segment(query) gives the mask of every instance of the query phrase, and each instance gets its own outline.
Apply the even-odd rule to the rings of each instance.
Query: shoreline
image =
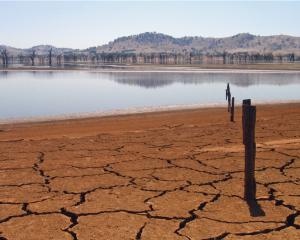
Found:
[[[43,124],[66,123],[72,121],[81,121],[97,119],[114,118],[131,117],[155,114],[166,114],[170,113],[207,110],[222,109],[227,109],[227,103],[212,103],[210,104],[202,104],[180,105],[175,105],[152,107],[142,107],[136,108],[120,109],[105,111],[101,111],[81,113],[67,114],[58,115],[42,116],[19,118],[14,118],[0,119],[0,126],[13,125],[22,125]],[[293,100],[279,101],[276,100],[272,101],[253,101],[252,103],[253,105],[265,107],[275,105],[273,106],[295,105],[300,104],[300,100]],[[238,102],[234,104],[238,109],[242,104]]]
[[[254,64],[236,65],[232,64],[224,65],[215,65],[213,64],[205,65],[147,65],[143,64],[139,65],[121,65],[117,64],[97,65],[79,65],[72,67],[68,66],[64,67],[32,66],[11,67],[5,68],[0,68],[0,72],[7,71],[79,71],[102,72],[213,72],[217,71],[226,72],[253,72],[257,71],[266,72],[275,72],[275,73],[284,71],[285,72],[300,72],[300,63],[286,64],[272,64],[265,63],[261,64]]]
[[[221,69],[223,68],[217,69],[193,69],[195,70],[190,69],[184,70],[178,69],[168,70],[170,69],[158,70],[159,69],[155,70],[156,69],[150,70],[121,70],[115,69],[117,70],[87,69],[83,68],[83,69],[78,68],[76,69],[0,69],[0,72],[69,72],[74,71],[79,72],[102,73],[188,73],[186,74],[193,73],[200,73],[198,74],[205,73],[225,73],[223,74],[230,73],[228,74],[237,73],[256,73],[265,74],[263,73],[270,74],[274,73],[285,74],[293,74],[295,73],[300,74],[300,70],[274,70],[246,69]]]

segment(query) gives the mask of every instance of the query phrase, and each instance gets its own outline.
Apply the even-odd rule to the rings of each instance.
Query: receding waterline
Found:
[[[19,118],[12,118],[0,119],[0,124],[23,123],[45,122],[50,121],[56,121],[78,119],[83,119],[105,117],[120,116],[136,114],[154,113],[161,112],[167,112],[185,110],[205,109],[210,108],[227,108],[227,103],[216,103],[214,104],[202,104],[180,105],[175,105],[152,107],[143,107],[124,109],[119,109],[108,111],[85,112],[68,114],[39,116]],[[266,105],[281,104],[296,103],[300,103],[300,100],[294,100],[278,101],[254,101],[255,105]],[[238,103],[234,106],[240,106],[242,103]]]
[[[218,106],[225,103],[225,88],[227,82],[231,83],[231,91],[237,102],[249,97],[258,103],[274,101],[278,102],[295,101],[300,101],[300,72],[251,72],[247,71],[229,72],[212,71],[206,72],[100,72],[78,71],[9,71],[0,73],[0,120],[9,119],[51,118],[53,116],[69,117],[99,115],[107,115],[159,110],[207,106]]]

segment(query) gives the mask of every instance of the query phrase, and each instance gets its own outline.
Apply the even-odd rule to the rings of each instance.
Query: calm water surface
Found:
[[[43,71],[32,72],[28,71],[18,72],[0,72],[0,119],[37,117],[94,112],[102,112],[120,109],[164,106],[175,105],[208,104],[225,103],[225,89],[228,81],[231,85],[231,91],[237,102],[250,97],[254,102],[271,101],[300,100],[300,73],[293,72],[289,73],[241,73],[219,72],[181,73],[143,72],[110,72],[66,71],[59,72],[51,71],[47,72]]]

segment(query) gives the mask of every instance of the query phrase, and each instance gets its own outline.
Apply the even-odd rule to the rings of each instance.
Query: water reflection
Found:
[[[26,72],[12,71],[0,71],[0,79],[7,79],[9,73],[9,78],[18,77],[22,76],[27,77],[33,76],[35,78],[45,79],[70,77],[75,78],[96,78],[103,78],[123,84],[148,88],[157,88],[167,86],[175,83],[188,84],[203,84],[207,83],[211,84],[218,83],[230,83],[237,86],[246,87],[253,85],[259,85],[263,84],[270,85],[276,85],[278,86],[292,84],[300,84],[300,73],[295,72],[273,73],[248,73],[234,72],[236,73],[224,72],[219,73],[217,72],[203,72],[193,73],[189,72],[185,73],[179,72],[134,72],[92,72],[68,71],[64,72],[54,71],[30,71]]]
[[[176,83],[188,84],[221,83],[228,82],[234,85],[243,87],[247,87],[253,85],[267,84],[268,85],[275,85],[300,84],[300,73],[160,73],[156,72],[136,73],[123,72],[121,73],[100,73],[107,75],[109,79],[117,82],[123,84],[133,85],[146,88],[156,88],[165,86],[170,85]]]
[[[0,80],[5,79],[12,79],[19,78],[17,79],[24,78],[30,78],[45,79],[50,79],[54,77],[56,78],[59,76],[58,72],[52,71],[0,71]]]

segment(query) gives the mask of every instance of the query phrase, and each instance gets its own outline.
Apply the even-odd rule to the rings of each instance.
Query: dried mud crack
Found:
[[[78,215],[63,208],[61,208],[61,213],[66,216],[70,218],[70,220],[71,224],[66,228],[62,230],[68,233],[72,236],[73,240],[78,240],[77,235],[76,233],[72,231],[72,228],[78,224]]]
[[[291,239],[300,239],[300,104],[284,104],[273,106],[258,106],[256,133],[257,142],[256,163],[257,199],[255,205],[243,201],[244,155],[241,140],[241,110],[237,109],[235,123],[229,123],[226,109],[211,109],[148,114],[37,124],[0,126],[0,240],[37,239],[68,239],[72,240],[109,239],[158,239],[193,240],[204,239],[208,240]]]

